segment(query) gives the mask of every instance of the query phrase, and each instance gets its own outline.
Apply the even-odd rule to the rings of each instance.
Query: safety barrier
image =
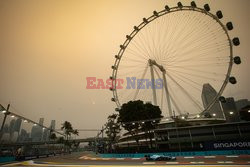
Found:
[[[170,152],[152,153],[138,153],[120,154],[101,154],[99,155],[103,158],[141,158],[145,156],[145,154],[149,155],[156,154],[162,155],[175,156],[203,156],[220,155],[250,155],[250,150],[220,150],[218,151],[204,151],[186,152]]]
[[[13,156],[8,156],[6,157],[0,157],[0,163],[3,163],[15,161],[15,157]]]

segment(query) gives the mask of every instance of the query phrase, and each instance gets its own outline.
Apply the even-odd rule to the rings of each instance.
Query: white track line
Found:
[[[192,156],[188,156],[190,157],[183,157],[187,159],[195,158]]]
[[[13,166],[21,164],[19,161],[18,163],[14,163],[2,165],[3,166]]]
[[[225,161],[225,163],[233,163],[233,161]]]
[[[166,162],[166,164],[179,164],[179,162]]]
[[[204,158],[216,158],[216,156],[204,156]]]
[[[189,162],[192,164],[203,164],[205,162],[202,161],[198,161],[200,162]]]
[[[160,161],[158,161],[156,162],[143,162],[144,165],[151,165],[158,164],[156,163]],[[178,162],[165,162],[166,165],[167,164],[171,164],[169,165],[173,164],[171,165],[178,164],[180,163]],[[164,163],[160,163],[163,164],[164,164]]]
[[[221,163],[225,164],[226,162],[226,164],[233,163],[232,161],[217,161],[217,163],[221,164]]]
[[[143,164],[148,165],[152,165],[157,163],[154,162],[143,162]]]
[[[230,155],[225,157],[231,158],[240,157],[236,155]]]
[[[78,165],[64,164],[38,164],[33,162],[35,161],[31,160],[29,161],[25,161],[22,163],[20,164],[26,164],[24,166],[30,165],[31,166],[36,166],[41,167],[42,166],[49,167],[47,166],[52,167],[52,166],[59,167],[73,167],[71,166],[78,167],[88,167],[91,165]]]

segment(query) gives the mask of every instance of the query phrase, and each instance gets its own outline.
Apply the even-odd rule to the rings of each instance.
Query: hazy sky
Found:
[[[73,126],[77,128],[100,128],[105,122],[108,115],[114,112],[115,104],[110,101],[112,94],[109,90],[90,90],[86,89],[86,77],[95,77],[105,79],[109,77],[112,71],[110,67],[114,62],[114,56],[119,50],[119,45],[123,43],[127,34],[130,33],[134,25],[138,25],[141,21],[143,17],[149,17],[153,10],[161,11],[167,3],[172,8],[178,1],[172,0],[80,0],[0,0],[0,75],[1,79],[0,86],[0,103],[5,106],[11,102],[11,111],[27,117],[33,120],[37,120],[41,117],[45,117],[45,124],[48,125],[51,119],[55,119],[57,124],[67,120],[73,123]],[[232,21],[235,29],[230,33],[230,37],[239,36],[241,42],[240,46],[234,49],[234,53],[242,58],[242,64],[239,66],[234,66],[232,74],[236,76],[238,83],[237,85],[229,85],[223,94],[226,96],[233,96],[237,99],[244,98],[250,98],[250,90],[249,67],[250,59],[249,55],[250,33],[250,14],[249,10],[250,0],[198,0],[197,5],[201,7],[206,3],[209,3],[213,13],[218,10],[222,10],[224,15],[223,22]],[[190,1],[180,1],[185,5],[190,3]]]

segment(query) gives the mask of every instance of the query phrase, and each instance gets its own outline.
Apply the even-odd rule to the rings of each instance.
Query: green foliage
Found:
[[[61,130],[63,130],[66,135],[69,136],[73,133],[73,131],[72,124],[70,122],[66,121],[62,124]]]
[[[57,138],[57,137],[55,133],[51,133],[50,138],[52,140],[56,140]]]
[[[128,103],[124,103],[119,111],[119,117],[118,119],[121,124],[122,122],[122,127],[128,131],[132,135],[136,135],[139,129],[145,131],[146,137],[150,139],[150,144],[152,149],[152,136],[150,132],[160,120],[161,117],[162,119],[162,113],[159,107],[160,106],[155,106],[150,103],[145,103],[140,100],[136,100],[138,101],[129,101]],[[139,149],[139,141],[136,137],[135,140]]]
[[[59,137],[57,140],[58,143],[63,144],[64,144],[64,140],[65,142],[64,137]]]
[[[64,144],[64,145],[69,147],[70,149],[72,145],[72,142],[69,142],[69,137],[71,137],[71,135],[79,135],[79,133],[77,129],[73,129],[72,124],[70,122],[66,121],[62,124],[62,125],[61,129],[63,130],[65,135],[66,135],[66,140],[63,139],[65,138],[60,138],[60,142]]]
[[[144,103],[143,101],[139,100],[136,101],[129,101],[128,103],[124,103],[119,111],[119,117],[118,119],[120,123],[121,121],[123,128],[129,131],[130,131],[138,129],[140,127],[146,129],[150,129],[154,127],[154,126],[152,121],[148,121],[143,124],[136,123],[132,124],[127,122],[134,122],[138,121],[154,119],[158,119],[162,117],[161,113],[162,113],[159,107],[160,106],[155,106],[150,103]],[[156,120],[154,123],[158,123],[159,121],[160,120]]]
[[[108,121],[105,125],[106,129],[105,134],[106,132],[107,136],[112,143],[115,142],[121,129],[120,130],[120,125],[117,121],[118,116],[117,114],[113,114],[108,116]]]
[[[77,129],[76,129],[74,130],[73,130],[72,134],[77,135],[78,137],[79,133]]]

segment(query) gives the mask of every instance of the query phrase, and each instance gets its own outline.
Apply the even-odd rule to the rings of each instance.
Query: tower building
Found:
[[[207,108],[209,104],[213,101],[217,94],[216,90],[208,83],[207,83],[203,85],[203,87],[201,96],[204,108]],[[210,115],[215,118],[224,118],[224,115],[221,108],[219,100],[215,100],[217,101],[210,107],[210,109],[206,112]]]

